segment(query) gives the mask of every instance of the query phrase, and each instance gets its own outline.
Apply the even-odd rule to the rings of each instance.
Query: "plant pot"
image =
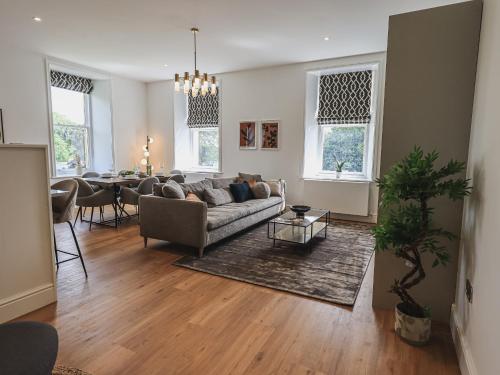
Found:
[[[400,310],[402,304],[398,304],[395,308],[395,331],[397,335],[410,344],[419,346],[424,345],[429,341],[431,330],[431,319],[427,317],[420,318],[409,315]]]
[[[81,165],[77,165],[75,169],[75,171],[76,175],[81,176],[83,173],[83,169]]]
[[[341,177],[342,172],[336,171],[336,178],[338,179],[342,178]]]

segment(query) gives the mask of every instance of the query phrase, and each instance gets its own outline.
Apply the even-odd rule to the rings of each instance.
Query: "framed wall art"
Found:
[[[239,148],[245,150],[253,150],[257,149],[257,121],[239,121]]]
[[[279,150],[280,125],[280,121],[276,120],[267,120],[261,122],[261,149],[266,150]]]

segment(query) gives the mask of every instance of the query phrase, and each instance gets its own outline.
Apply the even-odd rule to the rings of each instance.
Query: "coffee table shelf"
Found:
[[[310,209],[303,218],[297,218],[294,212],[289,211],[273,219],[268,222],[268,238],[273,240],[273,247],[277,240],[299,244],[307,245],[311,239],[318,235],[321,231],[324,235],[326,239],[328,226],[330,223],[330,213],[328,210],[316,209]]]

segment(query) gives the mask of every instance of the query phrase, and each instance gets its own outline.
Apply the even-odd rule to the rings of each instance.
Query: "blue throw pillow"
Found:
[[[244,202],[253,198],[253,196],[250,188],[248,184],[249,183],[243,182],[245,183],[231,184],[229,185],[232,196],[233,195],[235,202],[240,203]]]

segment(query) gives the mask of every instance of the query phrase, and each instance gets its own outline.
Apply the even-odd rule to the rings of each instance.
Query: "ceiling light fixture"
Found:
[[[35,16],[31,18],[33,19],[32,20],[36,22],[42,22],[42,18],[38,17],[39,16]]]
[[[331,39],[327,36],[326,35],[323,39],[325,40],[323,41],[328,41]]]
[[[210,92],[211,95],[216,95],[217,91],[217,84],[215,75],[211,77],[210,82],[207,73],[200,74],[197,68],[197,34],[200,30],[194,26],[191,30],[193,34],[194,44],[194,74],[190,76],[189,72],[185,72],[183,78],[183,87],[182,87],[184,94],[188,95],[190,91],[193,97],[197,97],[200,92],[203,97]],[[177,72],[174,78],[174,87],[176,92],[180,92],[181,89],[180,76]]]
[[[166,68],[167,66],[168,68],[168,64],[167,64],[162,65]]]

